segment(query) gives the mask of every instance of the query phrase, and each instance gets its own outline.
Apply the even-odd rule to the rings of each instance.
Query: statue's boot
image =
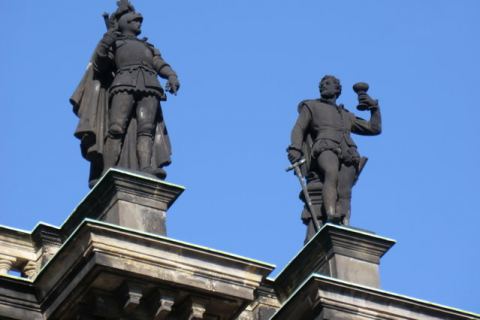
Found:
[[[325,210],[327,217],[327,223],[329,223],[340,224],[342,217],[336,212],[335,207],[334,205],[327,205],[325,206]]]
[[[153,141],[151,136],[149,135],[139,135],[137,138],[137,154],[139,165],[140,170],[145,172],[149,172],[152,168],[151,163],[152,153],[152,149]]]
[[[167,175],[166,171],[162,168],[156,168],[152,170],[152,174],[153,174],[158,178],[162,180],[164,180],[165,179]]]
[[[351,212],[351,199],[339,199],[337,203],[337,210],[336,208],[337,213],[340,217],[340,223],[344,225],[349,225],[349,223]]]
[[[154,168],[152,165],[152,156],[153,140],[152,136],[148,135],[139,135],[137,139],[137,155],[139,163],[140,171],[153,175],[161,179],[165,179],[166,173],[164,169],[160,168]]]
[[[338,224],[340,223],[341,217],[336,210],[337,196],[337,192],[324,187],[323,192],[324,207],[327,218],[327,222]]]
[[[120,136],[113,136],[109,135],[105,143],[103,156],[104,160],[104,170],[102,171],[106,172],[108,169],[117,165],[120,153],[121,153],[122,141],[122,137]]]

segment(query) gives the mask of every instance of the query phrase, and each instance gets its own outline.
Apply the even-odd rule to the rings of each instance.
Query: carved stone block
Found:
[[[70,233],[86,218],[94,219],[141,231],[162,235],[166,235],[166,214],[167,210],[184,190],[182,186],[175,185],[150,176],[121,169],[109,169],[106,173],[79,205],[64,225],[66,234]]]
[[[380,286],[379,269],[380,258],[395,244],[394,240],[376,235],[362,230],[330,224],[326,224],[277,277],[275,284],[279,299],[283,301],[302,283],[313,273],[317,273],[350,282],[377,288]]]

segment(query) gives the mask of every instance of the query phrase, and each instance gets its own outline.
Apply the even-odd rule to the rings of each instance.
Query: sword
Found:
[[[309,195],[308,190],[303,177],[300,167],[302,164],[306,162],[305,158],[300,160],[294,163],[289,167],[286,170],[287,172],[293,170],[297,176],[301,185],[304,196],[306,201],[307,207],[310,213],[314,226],[315,232],[318,232],[320,228],[320,225],[317,219],[317,217],[313,209],[313,206]]]

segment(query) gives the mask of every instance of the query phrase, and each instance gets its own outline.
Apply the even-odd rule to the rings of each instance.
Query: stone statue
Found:
[[[139,38],[143,16],[135,10],[128,0],[117,1],[118,9],[110,16],[104,15],[108,29],[96,47],[85,74],[76,90],[70,99],[75,113],[80,119],[74,135],[81,141],[82,156],[91,163],[89,182],[91,188],[108,168],[115,166],[144,172],[163,179],[167,176],[163,167],[170,164],[171,146],[159,102],[166,100],[166,94],[157,77],[167,79],[166,89],[172,94],[176,94],[180,85],[176,74],[157,49],[144,38]]]
[[[351,133],[362,135],[377,135],[381,133],[381,116],[378,101],[371,98],[367,93],[368,87],[367,83],[357,83],[354,88],[358,95],[359,102],[358,109],[371,111],[371,117],[369,121],[357,117],[352,113],[345,109],[343,105],[337,104],[337,100],[341,93],[341,85],[339,80],[333,76],[327,75],[321,79],[319,86],[320,92],[320,99],[302,101],[298,106],[299,115],[291,134],[291,144],[287,149],[289,161],[300,168],[297,172],[305,176],[307,184],[305,189],[308,201],[305,197],[305,193],[300,196],[307,204],[302,214],[302,219],[307,226],[307,242],[316,232],[316,226],[329,222],[338,224],[349,225],[352,188],[365,164],[367,159],[360,156],[356,145],[351,137]]]

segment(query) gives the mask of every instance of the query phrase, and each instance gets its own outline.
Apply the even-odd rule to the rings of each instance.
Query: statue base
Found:
[[[275,281],[277,294],[282,302],[286,299],[307,279],[314,273],[316,273],[349,282],[376,288],[380,288],[379,266],[381,257],[394,245],[395,241],[389,238],[381,237],[371,233],[349,227],[326,224],[320,230],[304,247],[299,253],[285,268],[277,277]]]
[[[94,219],[137,230],[166,236],[166,218],[167,210],[184,190],[184,187],[166,182],[149,175],[122,169],[113,168],[108,170],[95,186],[80,203],[65,223],[65,230],[68,235],[86,218]]]

